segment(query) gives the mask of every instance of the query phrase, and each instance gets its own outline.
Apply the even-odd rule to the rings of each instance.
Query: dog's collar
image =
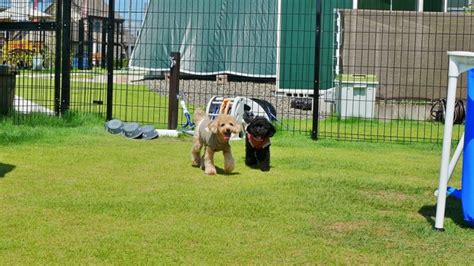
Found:
[[[251,146],[256,149],[262,149],[267,147],[271,144],[270,139],[271,138],[264,138],[260,140],[256,139],[252,134],[248,133],[247,132],[247,137]]]

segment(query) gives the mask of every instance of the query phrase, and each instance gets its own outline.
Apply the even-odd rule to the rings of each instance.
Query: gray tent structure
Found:
[[[277,89],[312,89],[314,85],[314,66],[316,5],[314,0],[194,0],[150,0],[140,33],[129,63],[129,68],[153,71],[168,71],[170,67],[170,52],[181,52],[181,72],[196,75],[230,74],[247,77],[262,78],[277,78]]]
[[[277,36],[276,31],[277,15],[276,0],[200,0],[196,1],[180,0],[151,0],[149,4],[142,28],[129,64],[133,68],[162,71],[169,70],[170,65],[169,56],[171,52],[181,52],[181,72],[199,75],[212,75],[224,73],[253,77],[275,77],[276,71],[276,50]]]

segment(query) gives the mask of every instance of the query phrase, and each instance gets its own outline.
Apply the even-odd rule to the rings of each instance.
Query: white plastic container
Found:
[[[338,75],[335,81],[336,93],[336,111],[342,119],[354,117],[363,118],[375,118],[375,107],[376,93],[378,85],[377,79],[375,75],[347,74],[341,74],[343,75]]]

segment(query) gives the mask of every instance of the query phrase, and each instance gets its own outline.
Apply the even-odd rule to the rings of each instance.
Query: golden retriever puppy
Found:
[[[192,165],[198,167],[200,166],[208,175],[216,175],[216,170],[214,162],[214,156],[215,152],[223,151],[224,159],[224,173],[231,173],[234,169],[234,161],[229,143],[232,133],[239,133],[241,128],[238,122],[232,116],[225,114],[221,114],[214,120],[208,119],[202,110],[198,110],[194,113],[196,126],[194,137],[194,143],[192,149]],[[200,152],[203,146],[205,148],[203,156],[201,157]]]

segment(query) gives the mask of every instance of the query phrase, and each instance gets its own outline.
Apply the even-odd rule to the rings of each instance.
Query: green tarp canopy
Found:
[[[190,74],[203,75],[212,75],[224,73],[252,77],[276,77],[277,31],[277,0],[150,0],[144,20],[143,25],[129,64],[130,68],[160,71],[167,71],[170,67],[169,57],[171,52],[181,52],[181,72]]]

